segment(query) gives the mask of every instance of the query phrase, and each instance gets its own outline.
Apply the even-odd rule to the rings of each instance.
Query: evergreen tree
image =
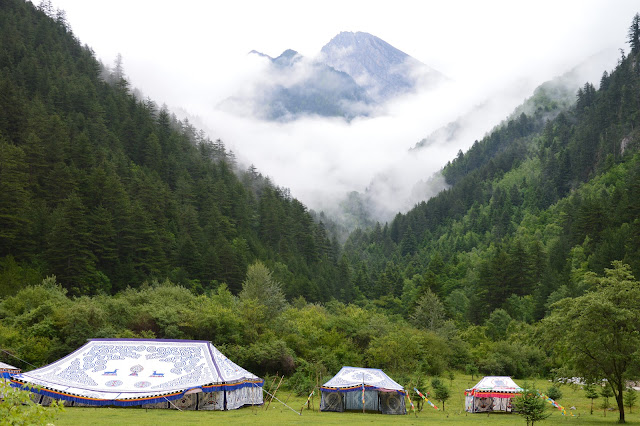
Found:
[[[94,287],[96,283],[95,257],[90,248],[91,244],[91,236],[88,228],[86,207],[74,191],[53,213],[52,218],[51,229],[47,237],[46,260],[51,269],[55,274],[61,284],[73,295],[91,294],[99,290]]]
[[[594,399],[596,399],[600,396],[596,389],[594,385],[585,385],[584,387],[585,397],[591,400],[590,414],[593,415],[593,407]]]
[[[401,254],[404,256],[412,255],[416,252],[418,248],[418,244],[413,230],[410,224],[406,230],[403,238],[401,242]]]
[[[260,262],[256,262],[248,267],[246,279],[242,282],[242,290],[239,295],[241,300],[245,300],[252,299],[265,306],[270,315],[276,315],[282,311],[286,306],[286,302],[280,283],[272,278],[272,273],[265,265]]]
[[[25,155],[23,150],[6,142],[0,133],[0,258],[12,253],[17,255],[22,251],[19,237],[28,223],[24,213],[29,201],[27,166]]]
[[[635,13],[637,14],[633,17],[631,25],[628,31],[628,41],[631,47],[631,54],[637,54],[640,50],[640,13]]]
[[[632,411],[632,407],[635,406],[638,397],[637,395],[637,391],[636,391],[632,388],[628,388],[625,393],[624,396],[624,402],[625,406],[629,408],[629,412],[631,415]]]
[[[433,398],[434,398],[442,403],[442,410],[445,411],[445,403],[450,397],[450,391],[441,379],[437,377],[432,379],[431,384],[433,392]]]
[[[512,399],[513,409],[520,415],[526,419],[527,426],[534,426],[535,422],[541,421],[549,417],[551,413],[547,413],[547,407],[546,403],[538,394],[538,392],[529,388],[528,384],[524,383],[524,389],[521,395]]]

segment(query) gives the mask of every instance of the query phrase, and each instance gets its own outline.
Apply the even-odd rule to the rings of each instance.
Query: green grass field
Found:
[[[445,424],[449,425],[468,424],[509,425],[526,424],[523,418],[516,414],[497,413],[493,414],[471,414],[464,411],[464,389],[471,387],[480,379],[471,380],[469,376],[458,375],[453,381],[445,380],[451,391],[451,398],[446,402],[444,412],[438,401],[434,401],[440,410],[436,411],[425,403],[423,410],[415,415],[411,412],[405,416],[397,416],[358,412],[328,413],[318,411],[319,397],[314,399],[314,410],[305,409],[301,416],[274,400],[266,410],[264,406],[258,407],[247,407],[237,410],[223,412],[217,411],[184,411],[156,409],[122,408],[68,408],[55,419],[55,425],[180,425],[220,423],[257,424],[407,424]],[[583,390],[564,384],[561,388],[563,396],[558,402],[566,408],[567,415],[563,416],[559,410],[549,405],[548,409],[551,416],[541,424],[551,425],[600,425],[618,423],[618,410],[606,411],[606,417],[600,406],[603,400],[602,396],[594,401],[594,414],[590,415],[591,400],[585,398]],[[288,391],[282,390],[276,395],[283,401],[288,399],[288,405],[299,411],[306,398],[291,396]],[[625,410],[628,424],[640,424],[640,408],[634,406],[632,414]],[[543,380],[529,380],[535,387],[545,392],[551,383]],[[524,381],[516,380],[518,384],[523,385]],[[577,410],[569,410],[574,405]],[[612,397],[609,403],[614,404]]]

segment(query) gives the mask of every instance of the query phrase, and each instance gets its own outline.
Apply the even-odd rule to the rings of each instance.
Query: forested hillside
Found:
[[[128,287],[138,287],[146,280],[168,278],[200,294],[224,283],[237,294],[250,264],[259,258],[275,270],[289,297],[303,296],[310,301],[323,301],[333,297],[337,271],[337,245],[331,240],[321,223],[314,223],[305,206],[265,178],[254,168],[238,173],[233,155],[220,140],[212,141],[186,121],[181,121],[151,100],[137,99],[125,78],[120,57],[111,70],[97,62],[91,50],[74,37],[63,11],[53,11],[45,1],[39,8],[21,0],[7,0],[0,9],[0,295],[14,294],[18,289],[53,274],[70,295],[113,294]]]
[[[529,322],[542,318],[552,302],[567,296],[579,296],[585,289],[580,287],[581,277],[589,271],[601,273],[616,259],[629,264],[637,277],[640,272],[640,153],[640,71],[637,29],[628,31],[632,50],[627,56],[623,51],[615,70],[603,73],[598,90],[588,81],[577,93],[575,106],[554,113],[555,118],[548,119],[555,107],[541,91],[531,101],[537,107],[508,120],[447,165],[443,172],[451,188],[370,232],[355,231],[346,243],[345,252],[354,271],[357,291],[388,306],[401,306],[408,312],[422,304],[442,304],[447,316],[463,323],[482,324],[498,309],[512,318]]]
[[[551,376],[557,367],[581,366],[572,353],[554,345],[566,336],[577,339],[566,346],[580,344],[570,325],[597,318],[605,353],[618,355],[630,346],[638,358],[640,318],[640,238],[640,15],[635,15],[629,34],[630,53],[622,53],[616,69],[603,73],[598,89],[587,81],[577,93],[575,105],[558,104],[541,89],[515,114],[447,165],[442,172],[452,187],[388,223],[354,231],[341,248],[326,223],[252,167],[239,172],[232,152],[148,99],[139,99],[126,80],[120,59],[112,68],[103,66],[74,36],[63,12],[19,0],[0,2],[0,339],[1,359],[29,370],[72,352],[88,338],[135,337],[210,340],[234,361],[257,374],[286,374],[292,387],[306,394],[323,375],[334,374],[343,364],[388,369],[403,385],[455,370],[517,376]],[[597,380],[617,378],[584,369],[572,372]],[[614,349],[602,336],[621,336],[626,344]]]

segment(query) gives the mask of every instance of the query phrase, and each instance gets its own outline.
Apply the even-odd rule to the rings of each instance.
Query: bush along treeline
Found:
[[[214,290],[219,283],[226,283],[231,292],[237,295],[250,263],[259,259],[270,265],[284,284],[287,297],[303,296],[310,301],[327,301],[336,294],[339,246],[321,223],[314,221],[307,208],[252,167],[239,172],[234,156],[220,140],[212,141],[186,121],[179,121],[163,107],[134,95],[124,75],[121,56],[110,69],[97,62],[90,48],[81,46],[69,28],[63,11],[53,11],[46,1],[37,8],[21,0],[7,0],[0,10],[0,203],[0,296],[14,294],[18,289],[53,274],[70,295],[114,294],[129,287],[138,287],[146,280],[167,278],[198,293]]]
[[[234,361],[257,374],[285,374],[302,395],[345,364],[384,368],[406,386],[452,370],[519,377],[557,375],[586,377],[592,382],[607,378],[623,421],[624,379],[633,376],[632,366],[639,364],[640,310],[640,178],[640,15],[636,15],[629,30],[630,52],[622,53],[616,69],[604,73],[598,87],[586,82],[570,107],[555,103],[540,90],[531,101],[537,108],[524,108],[448,164],[442,172],[452,187],[390,222],[352,232],[342,247],[329,229],[336,229],[251,167],[239,171],[233,153],[155,103],[135,95],[126,80],[120,56],[111,69],[97,62],[91,50],[75,39],[62,11],[54,11],[46,0],[38,7],[21,0],[6,0],[0,10],[0,332],[1,360],[27,369],[51,362],[81,346],[88,338],[117,337],[209,339]],[[598,326],[584,334],[585,321]]]
[[[21,289],[16,295],[5,297],[0,303],[0,341],[4,350],[20,358],[11,358],[4,352],[1,359],[26,370],[52,362],[75,350],[91,338],[156,338],[210,340],[233,361],[258,375],[277,374],[286,375],[289,384],[301,394],[309,393],[318,380],[327,379],[345,365],[370,366],[384,369],[405,385],[416,384],[420,377],[443,375],[449,371],[466,369],[470,365],[480,365],[480,371],[509,374],[520,377],[548,372],[548,358],[542,350],[531,345],[516,332],[509,341],[489,339],[483,328],[470,329],[461,334],[451,322],[444,322],[436,331],[413,325],[399,315],[391,315],[372,306],[360,306],[333,301],[321,305],[305,302],[301,297],[290,303],[286,301],[281,284],[262,262],[249,265],[247,276],[237,297],[223,283],[211,294],[197,295],[188,289],[170,282],[147,282],[137,288],[129,288],[114,295],[100,294],[91,296],[73,297],[50,276],[40,284]],[[521,324],[519,334],[526,331]]]

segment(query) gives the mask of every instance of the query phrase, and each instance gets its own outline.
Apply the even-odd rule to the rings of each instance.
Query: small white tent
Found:
[[[357,410],[376,411],[386,414],[406,414],[406,410],[404,398],[406,393],[403,387],[394,381],[381,370],[368,368],[343,367],[338,373],[321,387],[321,402],[320,407],[321,411],[334,411]],[[364,391],[364,404],[363,401],[363,389]]]
[[[63,400],[65,405],[96,406],[128,406],[141,405],[148,408],[171,408],[207,410],[224,410],[235,409],[245,405],[257,405],[263,402],[262,387],[264,381],[232,362],[208,341],[133,339],[93,339],[71,354],[49,365],[11,377],[12,386],[26,389],[40,395],[39,402],[45,405],[53,399]]]
[[[472,413],[481,412],[500,411],[511,412],[511,398],[519,395],[523,390],[508,376],[486,376],[472,388],[465,391],[465,410]]]
[[[3,379],[8,380],[13,375],[20,373],[21,371],[20,369],[5,363],[1,362],[0,363],[0,379]]]

